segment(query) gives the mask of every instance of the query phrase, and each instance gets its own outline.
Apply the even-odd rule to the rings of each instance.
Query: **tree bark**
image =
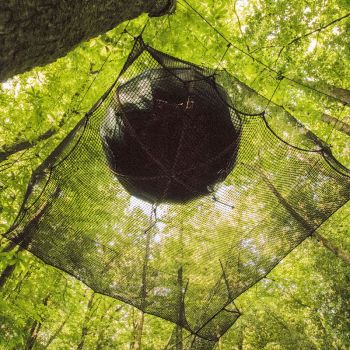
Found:
[[[82,0],[67,1],[45,0],[10,0],[0,2],[0,82],[5,80],[16,74],[24,72],[34,67],[48,64],[65,55],[79,43],[106,32],[124,21],[137,17],[143,13],[147,13],[153,16],[160,16],[170,12],[174,9],[176,0],[111,0],[107,1],[99,0],[90,1]]]
[[[184,323],[184,313],[183,292],[183,270],[182,265],[178,270],[178,277],[177,279],[178,287],[179,301],[178,299],[179,315],[179,320],[180,326],[178,323],[176,326],[176,350],[183,350],[183,331],[182,326]],[[181,231],[181,237],[182,235],[182,229]]]
[[[53,198],[57,197],[60,191],[58,186],[52,197],[51,202],[47,202],[42,205],[35,214],[33,219],[29,221],[22,231],[17,234],[16,237],[11,240],[8,244],[1,252],[8,252],[13,249],[17,249],[15,245],[20,244],[20,247],[18,248],[18,252],[29,247],[32,238],[31,233],[27,231],[29,227],[37,227],[39,224],[42,217],[51,207]],[[17,264],[7,265],[0,275],[0,288],[3,287],[6,282],[13,272]],[[33,228],[31,232],[34,232]]]
[[[335,245],[326,238],[317,232],[313,232],[313,237],[319,242],[327,249],[330,251],[339,258],[345,262],[350,265],[350,253],[346,251]]]
[[[331,100],[335,99],[346,105],[350,105],[350,90],[335,86],[326,82],[321,80],[317,80],[315,77],[314,81],[300,79],[296,79],[295,81],[303,86],[313,89],[315,89],[320,92],[326,94]]]
[[[332,85],[328,85],[327,83],[327,88],[330,94],[335,97],[342,101],[342,102],[347,104],[350,105],[350,90],[349,90]]]
[[[63,321],[54,333],[52,334],[43,348],[43,349],[47,349],[51,344],[57,337],[62,331],[64,327],[71,315],[70,313]]]
[[[35,320],[32,325],[31,328],[30,333],[27,339],[24,350],[32,350],[34,346],[43,323]],[[43,301],[43,305],[46,306],[48,306],[47,305],[50,295],[47,295]]]
[[[330,115],[324,113],[323,115],[322,113],[321,120],[324,122],[333,126],[336,130],[341,132],[349,136],[350,136],[350,125],[346,123],[345,123],[338,119]]]
[[[115,319],[115,314],[119,313],[122,310],[123,306],[119,306],[113,309],[106,310],[106,312],[102,314],[99,324],[100,324],[99,330],[96,343],[96,350],[102,350],[111,348],[112,344],[111,346],[112,341],[111,339],[107,337],[107,340],[105,334],[108,327],[108,325],[112,323],[113,319]]]
[[[147,296],[147,278],[149,258],[150,257],[151,243],[152,229],[155,224],[151,222],[150,225],[144,232],[146,236],[145,247],[145,252],[143,264],[142,277],[142,283],[140,292],[141,304],[141,309],[140,314],[137,320],[135,320],[135,313],[133,313],[133,332],[132,341],[130,344],[130,350],[141,350],[142,344],[142,336],[144,324],[144,318],[145,316],[143,311]],[[152,215],[151,220],[152,222]]]
[[[94,294],[93,292],[88,302],[87,309],[85,315],[82,329],[80,341],[77,347],[77,350],[82,350],[84,346],[85,340],[88,333],[88,323],[91,317],[91,310],[93,305],[93,301],[95,296],[95,292]]]

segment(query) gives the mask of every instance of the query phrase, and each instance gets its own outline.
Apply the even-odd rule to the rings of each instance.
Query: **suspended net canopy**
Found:
[[[37,170],[33,174],[19,215],[6,237],[34,254],[45,262],[71,274],[96,291],[128,303],[147,313],[160,317],[177,325],[167,349],[178,349],[177,344],[187,341],[187,349],[212,349],[218,340],[241,315],[233,302],[236,298],[265,276],[291,251],[312,233],[350,198],[350,172],[335,159],[326,145],[281,107],[274,105],[225,71],[214,71],[171,57],[148,46],[139,38],[115,83]]]

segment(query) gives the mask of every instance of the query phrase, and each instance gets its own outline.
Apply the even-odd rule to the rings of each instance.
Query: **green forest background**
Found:
[[[350,4],[348,0],[319,0],[315,1],[265,0],[237,1],[192,0],[191,4],[219,31],[214,30],[183,1],[178,0],[176,14],[151,19],[143,34],[145,42],[158,49],[188,61],[214,68],[225,69],[264,96],[283,106],[332,147],[333,154],[346,166],[350,167]],[[139,34],[147,20],[147,16],[141,16],[79,46],[65,57],[45,67],[39,67],[0,84],[0,232],[5,233],[17,215],[31,172],[44,160],[115,80],[133,44],[133,36]],[[221,339],[216,347],[220,350],[237,349],[257,350],[298,349],[350,349],[350,205],[345,205],[318,230],[324,239],[314,236],[307,239],[290,254],[266,277],[235,301],[243,315]],[[1,250],[0,255],[0,350],[19,349],[101,349],[159,350],[166,346],[174,325],[155,317],[144,314],[131,306],[95,293],[79,281],[60,271],[47,265],[21,249],[6,250],[8,242],[0,237]],[[274,91],[277,81],[283,75],[313,89],[302,88],[289,80],[283,79],[278,90]],[[126,25],[129,34],[123,33]]]

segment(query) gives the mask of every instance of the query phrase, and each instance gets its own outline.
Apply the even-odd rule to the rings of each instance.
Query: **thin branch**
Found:
[[[318,28],[304,34],[296,37],[289,42],[281,48],[279,52],[275,61],[275,65],[282,53],[287,47],[305,38],[313,34],[318,33],[329,27],[338,22],[349,17],[350,17],[350,13],[347,13],[347,14],[332,21],[326,24],[321,26]]]
[[[321,120],[326,123],[333,126],[336,130],[350,136],[350,125],[330,115],[323,113],[321,117]]]
[[[250,166],[249,167],[255,170],[260,176],[271,191],[275,196],[279,202],[289,213],[294,219],[304,227],[307,231],[311,233],[311,237],[315,238],[318,241],[326,248],[330,251],[336,256],[345,262],[345,263],[350,264],[350,253],[335,245],[319,233],[315,231],[311,225],[309,224],[307,220],[302,217],[282,195],[277,189],[264,172],[260,169]]]
[[[234,3],[234,5],[233,10],[238,22],[239,30],[243,40],[244,40],[246,47],[248,52],[250,52],[250,48],[247,43],[245,38],[244,35],[242,28],[241,23],[239,16],[237,12],[236,5],[238,0],[236,0]]]
[[[57,126],[49,128],[49,129],[32,140],[30,140],[20,141],[9,146],[4,148],[4,151],[0,152],[0,162],[2,162],[9,158],[11,156],[19,152],[32,148],[38,144],[40,142],[48,139],[52,136],[56,134],[65,123],[67,119],[67,116],[71,113],[67,113],[59,122]],[[78,112],[74,111],[72,112],[78,114],[80,114]]]
[[[312,235],[317,241],[321,243],[324,247],[330,251],[339,258],[346,263],[350,265],[350,253],[346,251],[335,245],[326,238],[317,232],[315,231]]]

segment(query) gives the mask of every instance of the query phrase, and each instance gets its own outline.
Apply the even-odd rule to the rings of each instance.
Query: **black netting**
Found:
[[[18,219],[6,236],[48,263],[70,273],[98,292],[124,301],[144,311],[178,324],[168,348],[176,348],[182,331],[191,336],[183,341],[191,349],[211,349],[217,340],[240,316],[232,301],[262,278],[284,257],[307,237],[350,198],[350,173],[336,161],[326,146],[282,108],[271,103],[227,73],[208,70],[158,52],[138,39],[116,83],[105,95],[34,174]]]

